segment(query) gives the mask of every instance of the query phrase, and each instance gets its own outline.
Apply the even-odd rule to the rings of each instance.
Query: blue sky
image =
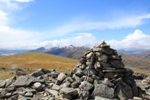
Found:
[[[64,46],[68,45],[83,46],[87,46],[91,47],[97,43],[101,40],[105,40],[109,44],[110,44],[112,48],[119,49],[131,50],[136,49],[150,49],[150,5],[149,7],[150,1],[148,0],[0,0],[0,49],[34,49],[40,47],[45,47],[49,48],[55,46]]]

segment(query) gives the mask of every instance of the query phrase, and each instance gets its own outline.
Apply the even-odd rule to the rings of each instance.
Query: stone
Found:
[[[75,81],[75,83],[74,81],[71,85],[72,88],[77,88],[79,85],[79,83]]]
[[[115,90],[113,88],[106,86],[108,85],[101,84],[97,84],[94,89],[94,93],[93,91],[94,96],[98,96],[106,98],[113,99],[115,95]]]
[[[10,78],[0,82],[0,88],[4,88],[9,86],[10,85],[16,80],[16,77],[11,77],[13,78]]]
[[[47,93],[48,92],[52,95],[56,97],[60,96],[58,95],[58,91],[54,90],[46,89]]]
[[[95,99],[93,100],[113,100],[115,99],[110,99],[101,97],[99,96],[95,96]]]
[[[124,65],[121,61],[117,60],[109,60],[109,63],[115,68],[124,68]]]
[[[87,57],[85,58],[90,59],[93,54],[91,51],[90,53],[85,56]]]
[[[117,87],[116,92],[117,95],[120,100],[122,100],[133,99],[133,95],[132,88],[123,82],[120,82]]]
[[[29,86],[32,82],[35,82],[33,81],[37,79],[36,78],[27,76],[19,76],[16,80],[12,85],[12,86],[21,87]]]
[[[27,100],[27,98],[21,95],[19,95],[17,100]]]
[[[76,89],[70,88],[62,88],[60,91],[60,92],[64,98],[66,98],[71,100],[73,98],[77,98],[78,94],[78,91]]]
[[[105,62],[105,64],[108,60],[108,56],[104,54],[102,54],[99,58],[98,56],[98,61],[103,62]]]
[[[18,69],[17,68],[16,73],[17,76],[26,75],[25,71],[21,70],[23,69]]]
[[[61,84],[60,88],[69,87],[70,87],[71,83],[68,81],[64,82],[66,83]]]
[[[93,83],[93,81],[94,79],[90,77],[86,76],[82,76],[81,80],[84,81],[86,80],[87,82],[92,83]]]
[[[83,76],[83,72],[80,68],[76,68],[75,70],[75,74],[80,77]]]
[[[32,97],[33,95],[33,93],[31,92],[27,92],[27,94],[26,92],[24,96],[27,97]]]
[[[150,85],[150,76],[148,77],[141,81],[143,82],[140,82],[144,85]]]
[[[36,84],[35,82],[33,86],[34,88],[35,89],[39,91],[43,89],[41,88],[43,88],[41,83],[40,82],[36,82]]]
[[[66,78],[66,75],[64,73],[60,73],[57,78],[57,80],[62,81]]]
[[[44,70],[45,69],[40,69],[36,71],[31,74],[31,76],[35,77],[42,76],[44,73],[45,75]]]
[[[144,100],[142,98],[138,97],[133,97],[133,100]]]
[[[67,76],[66,81],[69,81],[71,84],[74,80],[73,81],[72,77],[68,77]]]
[[[81,90],[85,90],[88,91],[92,89],[93,87],[94,86],[90,83],[86,81],[85,81],[81,82],[81,83],[79,87]]]
[[[55,84],[54,83],[51,89],[53,90],[57,90],[57,92],[60,88],[61,87]]]
[[[103,40],[102,40],[98,43],[98,47],[99,46],[106,44],[107,43]]]
[[[98,70],[99,72],[100,68],[102,68],[101,64],[97,61],[96,63],[95,61],[94,67],[97,72]]]

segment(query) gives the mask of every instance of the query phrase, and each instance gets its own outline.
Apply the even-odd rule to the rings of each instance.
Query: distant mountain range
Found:
[[[4,55],[4,56],[16,54],[27,52],[29,50],[10,50],[4,49],[0,49],[0,55]]]
[[[64,47],[60,47],[46,48],[42,47],[34,50],[25,51],[27,50],[14,50],[6,51],[8,50],[4,51],[0,50],[1,54],[6,53],[10,54],[13,53],[15,54],[15,53],[32,52],[40,52],[44,53],[51,54],[59,56],[67,57],[70,58],[77,59],[79,60],[89,48],[85,47],[76,47],[72,45],[69,46]],[[140,69],[141,72],[141,69],[149,71],[148,72],[149,74],[150,66],[150,51],[143,51],[145,52],[139,51],[141,52],[136,51],[132,51],[118,50],[118,53],[122,55],[122,59],[126,67],[129,67],[135,69],[133,68]]]

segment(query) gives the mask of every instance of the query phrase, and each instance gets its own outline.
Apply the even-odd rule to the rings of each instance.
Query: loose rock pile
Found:
[[[117,54],[116,50],[113,49],[103,41],[101,41],[98,45],[98,46],[92,48],[84,54],[84,55],[80,60],[73,70],[69,73],[60,72],[55,70],[50,69],[52,70],[41,69],[31,74],[26,76],[24,75],[20,76],[17,78],[15,77],[1,81],[0,82],[0,100],[130,100],[150,100],[150,77],[148,77],[144,80],[143,81],[139,80],[135,81],[135,76],[132,74],[134,73],[131,69],[127,68],[125,68],[120,55]]]

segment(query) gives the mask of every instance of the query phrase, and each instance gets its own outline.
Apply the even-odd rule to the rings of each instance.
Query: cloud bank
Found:
[[[150,41],[150,35],[148,35],[142,32],[142,31],[138,29],[134,31],[134,33],[127,35],[124,39],[120,41],[114,40],[107,41],[111,46],[112,47],[119,50],[119,49],[130,50],[143,50],[144,49],[145,50],[150,49],[150,43],[149,45]]]
[[[85,21],[85,19],[82,23],[81,20],[76,20],[76,22],[72,21],[67,24],[62,25],[50,30],[47,30],[43,32],[30,31],[20,29],[16,29],[9,26],[9,22],[10,23],[12,18],[10,18],[10,16],[16,13],[22,11],[20,10],[25,9],[26,5],[27,4],[34,1],[35,0],[0,0],[0,49],[34,49],[40,47],[45,47],[64,46],[68,45],[83,46],[90,46],[94,45],[97,41],[95,35],[90,31],[95,30],[112,29],[131,28],[139,26],[145,24],[145,20],[150,19],[150,13],[144,14],[143,15],[125,16],[118,18],[113,18],[109,21],[101,22],[103,21]],[[122,40],[121,41],[113,40],[107,42],[114,48],[117,49],[124,49],[128,50],[133,49],[138,49],[142,48],[146,49],[150,49],[149,45],[150,41],[150,36],[137,29],[135,32],[127,36]],[[57,38],[57,36],[64,36],[73,33],[78,35],[70,37],[69,38],[61,39],[47,40],[47,38],[49,38],[53,37]],[[83,31],[86,33],[79,33]],[[16,20],[18,19],[14,19],[12,20]]]

